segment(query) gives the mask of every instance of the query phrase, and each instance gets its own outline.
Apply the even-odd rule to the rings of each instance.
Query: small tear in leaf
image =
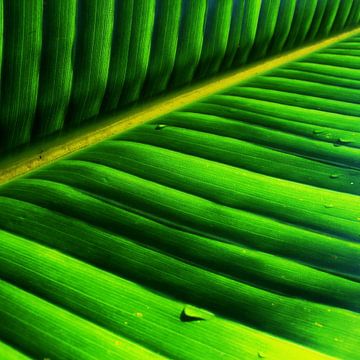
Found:
[[[160,130],[166,127],[166,125],[164,124],[157,124],[155,128],[155,130]]]
[[[184,322],[194,321],[199,320],[208,320],[215,316],[214,315],[214,314],[206,310],[190,305],[185,305],[180,316],[180,320]]]

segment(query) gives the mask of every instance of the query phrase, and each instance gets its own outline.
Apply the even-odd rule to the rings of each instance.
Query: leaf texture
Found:
[[[359,147],[360,135],[358,97],[360,77],[355,55],[341,56],[330,51],[349,48],[350,55],[360,45],[359,35],[253,78],[84,150],[0,187],[0,293],[2,297],[0,339],[27,355],[69,358],[72,351],[81,358],[140,358],[215,359],[356,358],[360,344],[360,286]]]
[[[15,149],[52,134],[60,134],[111,111],[118,110],[167,91],[216,74],[224,70],[239,67],[356,26],[360,23],[359,0],[306,0],[302,1],[256,0],[193,1],[185,0],[167,1],[113,0],[109,1],[91,0],[27,1],[25,6],[22,1],[2,0],[0,6],[4,27],[0,34],[2,53],[0,111],[1,153]]]
[[[40,63],[42,42],[41,30],[42,28],[42,0],[36,0],[23,3],[19,1],[3,1],[3,36],[1,78],[0,107],[0,116],[1,138],[2,148],[15,147],[30,141],[36,107],[39,82]]]
[[[41,51],[41,69],[39,82],[37,110],[33,130],[33,137],[39,137],[61,130],[64,125],[66,114],[70,99],[72,87],[73,71],[72,62],[72,54],[75,38],[76,8],[76,0],[64,1],[59,1],[51,1],[44,3],[43,12],[43,23],[42,27],[43,45]]]

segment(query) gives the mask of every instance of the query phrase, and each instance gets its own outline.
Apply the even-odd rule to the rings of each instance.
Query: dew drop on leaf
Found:
[[[157,124],[155,128],[155,130],[160,130],[166,127],[166,125],[164,124]]]
[[[202,320],[208,320],[214,316],[214,314],[206,310],[190,305],[185,305],[180,316],[181,321],[187,322],[191,321]]]
[[[314,129],[313,132],[313,134],[322,134],[324,131],[325,130],[319,129]]]

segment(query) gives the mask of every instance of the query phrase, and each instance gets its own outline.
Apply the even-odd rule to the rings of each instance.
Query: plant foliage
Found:
[[[307,359],[357,359],[360,348],[360,115],[360,35],[356,35],[298,60],[264,73],[60,160],[0,186],[0,359],[48,358],[53,359]],[[355,26],[360,22],[360,1],[344,0],[154,1],[85,1],[26,1],[0,0],[2,63],[0,125],[3,129],[4,147],[9,149],[66,128],[71,128],[95,116],[237,66],[241,66]]]

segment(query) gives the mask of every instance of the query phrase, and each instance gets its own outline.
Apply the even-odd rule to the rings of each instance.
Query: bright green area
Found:
[[[9,340],[26,350],[34,356],[43,353],[56,358],[63,358],[69,355],[68,351],[72,348],[75,355],[82,354],[79,358],[135,358],[163,358],[129,341],[135,341],[170,358],[183,359],[216,359],[220,357],[227,359],[236,359],[240,353],[247,358],[253,358],[260,351],[266,353],[267,357],[272,359],[283,358],[289,351],[307,357],[316,359],[318,354],[288,342],[239,324],[213,316],[208,311],[160,296],[145,289],[140,286],[48,248],[2,231],[3,247],[1,258],[4,277],[29,290],[112,331],[115,335],[56,306],[50,304],[5,282],[0,283],[1,293],[7,296],[6,300],[2,299],[1,319],[15,318],[0,325],[1,332],[9,335]],[[8,328],[7,324],[18,324],[27,329],[31,329],[33,336],[24,331],[14,335],[16,329]],[[144,272],[156,272],[156,259],[151,263],[145,264]],[[93,228],[99,239],[103,237],[116,238]],[[12,309],[6,302],[16,301],[16,306]],[[113,249],[110,256],[122,256]],[[180,321],[183,312],[189,321]],[[26,320],[32,320],[33,326],[26,324]],[[179,278],[181,274],[173,274],[173,278]],[[167,264],[165,260],[162,266],[165,270]],[[141,262],[140,257],[133,262]],[[78,344],[83,339],[84,345]],[[126,259],[125,253],[121,258]],[[52,329],[57,329],[54,334]]]
[[[82,359],[129,359],[162,359],[163,357],[106,330],[69,312],[24,291],[0,279],[1,319],[1,329],[2,337],[10,343],[14,344],[26,352],[33,358],[44,358],[67,359],[73,358]],[[2,241],[6,241],[7,235],[2,233]],[[1,356],[4,360],[10,358]],[[7,356],[6,352],[0,355]]]
[[[30,358],[21,353],[17,350],[14,348],[3,342],[0,342],[0,353],[4,359],[9,360],[29,360]]]

